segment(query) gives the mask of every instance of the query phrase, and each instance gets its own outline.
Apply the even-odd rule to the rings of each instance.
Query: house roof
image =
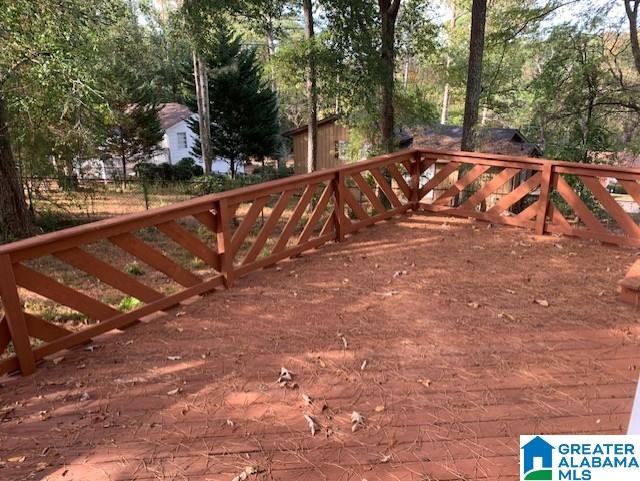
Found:
[[[537,144],[529,142],[519,130],[514,128],[483,128],[478,135],[479,151],[489,153],[522,156],[541,156],[542,152]],[[412,129],[413,138],[412,147],[422,147],[456,151],[461,150],[462,127],[446,125],[424,126]]]
[[[308,123],[300,126],[286,131],[282,133],[282,136],[289,137],[301,133],[308,131]],[[320,120],[317,123],[318,127],[327,124],[335,122],[339,119],[339,115],[333,115]]]
[[[164,131],[181,121],[186,120],[194,114],[187,106],[178,103],[172,102],[170,103],[160,104],[160,108],[158,113],[161,126]]]

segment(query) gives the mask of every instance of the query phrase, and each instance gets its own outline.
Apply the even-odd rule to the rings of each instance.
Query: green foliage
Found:
[[[141,306],[142,302],[134,297],[129,296],[125,296],[120,302],[118,306],[118,309],[123,312],[128,312],[132,311]]]
[[[267,81],[263,80],[261,67],[258,61],[255,48],[247,48],[242,45],[242,38],[226,26],[221,25],[216,28],[210,45],[205,55],[208,71],[212,147],[215,155],[222,157],[229,162],[232,178],[236,173],[238,164],[253,159],[262,159],[276,153],[279,141],[279,133],[277,98]],[[195,133],[199,134],[199,124],[192,120],[189,125]],[[198,141],[193,153],[199,156],[200,150]],[[188,75],[186,82],[193,82],[192,76]],[[190,104],[193,108],[196,100],[191,98]]]
[[[142,276],[146,273],[138,263],[134,261],[134,262],[127,264],[125,267],[126,272],[131,275],[139,277],[140,276]]]

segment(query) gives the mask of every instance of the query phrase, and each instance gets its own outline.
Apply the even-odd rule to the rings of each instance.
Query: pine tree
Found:
[[[238,165],[252,158],[260,160],[276,153],[278,146],[278,107],[277,98],[267,79],[263,77],[261,68],[255,49],[242,46],[242,37],[233,33],[228,27],[219,27],[214,34],[210,51],[207,56],[210,111],[211,115],[211,141],[214,155],[226,159],[230,166],[231,177],[235,177]],[[199,134],[199,128],[196,122],[192,122],[190,126],[195,133]],[[201,147],[197,142],[193,152],[197,156]]]
[[[158,144],[162,141],[164,133],[161,127],[158,114],[159,106],[155,100],[155,95],[149,84],[138,78],[130,78],[124,82],[123,88],[114,88],[112,92],[114,98],[110,100],[111,115],[107,122],[109,133],[101,150],[110,157],[114,159],[119,159],[122,167],[123,187],[126,186],[127,174],[127,163],[136,163],[149,160],[158,149]]]

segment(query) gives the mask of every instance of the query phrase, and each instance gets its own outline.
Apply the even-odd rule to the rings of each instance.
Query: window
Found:
[[[335,144],[335,156],[337,160],[344,161],[349,160],[348,157],[348,142],[346,141],[336,141]]]
[[[187,136],[185,132],[178,132],[177,135],[177,144],[178,148],[182,148],[185,149],[187,148]]]

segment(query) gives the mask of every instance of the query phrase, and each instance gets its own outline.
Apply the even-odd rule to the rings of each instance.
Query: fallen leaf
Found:
[[[26,456],[15,456],[17,457],[12,457],[7,459],[8,462],[15,463],[22,463],[26,460]]]
[[[293,373],[284,367],[281,367],[280,375],[279,376],[277,381],[278,383],[282,383],[284,381],[292,381],[293,377]]]
[[[364,360],[361,365],[361,368],[360,366],[361,371],[364,371],[367,366],[367,360]]]
[[[315,419],[311,416],[307,414],[304,414],[304,418],[307,422],[312,436],[316,436],[315,435],[319,428],[319,426]]]
[[[539,305],[545,307],[549,307],[549,305],[550,305],[548,301],[544,299],[535,299],[534,302]]]
[[[474,309],[478,309],[480,306],[480,304],[476,302],[470,302],[466,305]]]
[[[83,392],[79,400],[82,401],[88,401],[90,398],[90,396],[88,392]]]
[[[380,413],[378,412],[383,412],[385,410],[385,406],[383,405],[379,405],[375,407],[375,412]]]
[[[510,294],[515,295],[516,293],[516,291],[511,289],[505,289],[506,292]]]
[[[231,480],[234,481],[243,481],[247,480],[250,475],[255,474],[257,473],[257,469],[253,467],[249,466],[248,466],[240,473],[235,477]]]
[[[385,463],[389,462],[392,458],[393,457],[389,454],[385,455],[383,455],[380,459],[380,463],[384,464]]]
[[[425,387],[429,388],[431,385],[431,381],[432,380],[428,379],[419,378],[417,382]]]
[[[359,413],[357,411],[353,411],[351,415],[352,431],[353,432],[354,432],[362,426],[363,426],[365,422],[365,418]]]
[[[36,472],[38,472],[42,471],[48,467],[49,466],[48,463],[44,462],[41,462],[36,465]]]
[[[513,322],[516,319],[511,314],[502,312],[498,314],[498,318],[504,318],[509,320]]]
[[[187,314],[186,313],[185,311],[180,311],[175,314],[175,317],[181,317]]]
[[[180,387],[176,388],[167,392],[167,396],[168,394],[169,396],[179,394],[182,390],[183,389],[179,388]]]
[[[312,398],[308,395],[303,393],[302,396],[303,402],[304,400],[305,405],[311,405],[313,402]]]
[[[180,356],[169,356],[166,358],[170,361],[178,361],[182,359],[182,357]]]
[[[226,421],[227,426],[234,428],[235,424],[232,420],[228,419]]]
[[[54,365],[58,365],[65,359],[64,356],[59,356],[61,357],[54,358],[53,361]]]

